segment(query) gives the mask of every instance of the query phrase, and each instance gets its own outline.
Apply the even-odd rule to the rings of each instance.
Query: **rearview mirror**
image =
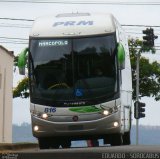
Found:
[[[18,59],[18,63],[19,73],[21,75],[25,75],[25,68],[27,61],[27,57],[28,55],[27,54],[29,49],[27,48],[25,48],[19,55]]]
[[[119,42],[117,49],[118,65],[118,68],[121,70],[125,68],[125,50],[122,44],[120,43]]]

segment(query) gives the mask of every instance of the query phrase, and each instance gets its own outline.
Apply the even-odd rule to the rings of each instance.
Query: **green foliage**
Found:
[[[13,89],[13,98],[19,97],[24,98],[28,98],[29,97],[29,93],[28,89],[29,91],[29,86],[28,77],[23,78],[18,84],[17,87]]]
[[[145,96],[150,97],[154,97],[156,101],[157,100],[160,100],[160,65],[159,63],[155,61],[151,63],[150,64],[149,60],[142,56],[142,53],[150,52],[151,53],[155,53],[155,48],[143,47],[142,43],[143,42],[138,39],[130,39],[129,41],[131,64],[132,70],[132,74],[133,92],[133,99],[137,98],[136,97],[136,64],[137,54],[140,54],[140,68],[139,72],[140,80],[140,88],[139,86],[140,95],[141,97]]]

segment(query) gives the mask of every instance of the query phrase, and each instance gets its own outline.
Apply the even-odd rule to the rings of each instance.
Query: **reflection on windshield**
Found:
[[[31,40],[31,45],[30,49],[33,62],[33,76],[31,80],[32,81],[34,80],[32,87],[32,96],[39,98],[50,99],[58,101],[62,101],[78,99],[85,100],[93,98],[97,98],[109,94],[113,94],[117,90],[116,85],[116,73],[117,71],[115,57],[116,42],[113,34],[109,36],[99,37],[86,38],[74,39],[62,39],[58,40],[54,39],[40,40]]]

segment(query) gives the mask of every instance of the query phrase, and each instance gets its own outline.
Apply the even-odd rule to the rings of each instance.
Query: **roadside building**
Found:
[[[7,49],[0,45],[0,143],[12,143],[12,96],[13,78],[13,65],[14,57],[13,52],[7,50]]]

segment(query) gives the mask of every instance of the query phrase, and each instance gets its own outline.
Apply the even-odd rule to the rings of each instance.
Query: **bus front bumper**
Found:
[[[41,137],[61,137],[59,136],[73,137],[73,138],[77,136],[98,136],[108,134],[116,133],[120,133],[121,131],[121,124],[120,111],[119,111],[115,113],[97,120],[87,121],[82,121],[84,122],[79,121],[67,122],[55,122],[42,119],[32,115],[32,127],[33,135],[38,138]]]

